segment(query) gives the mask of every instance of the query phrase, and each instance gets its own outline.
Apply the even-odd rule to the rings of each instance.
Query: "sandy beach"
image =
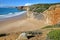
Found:
[[[60,1],[54,0],[56,1],[53,0],[49,0],[51,1],[43,0],[44,1],[40,0],[36,1],[38,0],[0,0],[0,40],[60,40]]]
[[[0,21],[0,33],[7,33],[14,32],[23,31],[27,31],[32,30],[30,31],[39,29],[43,26],[44,26],[43,22],[45,22],[43,20],[41,21],[36,20],[31,18],[27,18],[26,13],[15,17],[13,17],[3,21]]]
[[[0,29],[1,29],[4,30],[1,28],[4,28],[8,26],[8,25],[12,26],[10,24],[14,25],[12,24],[16,25],[18,24],[14,24],[15,22],[24,20],[25,18],[26,20],[26,13],[24,14],[13,17],[5,19],[2,19],[2,21],[0,21]],[[0,31],[1,31],[2,30],[0,30]]]
[[[22,14],[24,15],[21,15],[7,19],[3,20],[5,21],[0,21],[0,34],[7,33],[5,34],[9,34],[9,35],[2,37],[0,37],[0,40],[16,40],[18,37],[20,33],[21,35],[21,32],[33,31],[37,30],[41,31],[40,28],[44,27],[45,23],[44,25],[44,20],[38,20],[34,18],[33,19],[31,18],[27,18],[26,14]],[[41,36],[39,34],[39,37],[38,36],[32,38],[28,40],[35,40],[36,39],[37,40],[38,39],[40,40],[40,38],[38,38]],[[37,37],[37,39],[36,38]]]

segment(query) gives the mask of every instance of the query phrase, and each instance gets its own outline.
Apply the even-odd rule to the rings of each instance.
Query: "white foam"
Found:
[[[26,13],[26,11],[23,11],[21,12],[9,13],[6,15],[0,15],[0,19],[2,19],[12,17],[20,15],[24,13]]]
[[[9,13],[9,15],[10,15],[14,13]]]

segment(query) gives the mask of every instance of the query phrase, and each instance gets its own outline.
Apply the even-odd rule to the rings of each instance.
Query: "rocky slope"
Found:
[[[48,20],[47,20],[49,24],[55,24],[60,23],[60,4],[56,5],[54,5],[49,7],[48,9],[43,12],[45,15],[47,19],[48,17]]]

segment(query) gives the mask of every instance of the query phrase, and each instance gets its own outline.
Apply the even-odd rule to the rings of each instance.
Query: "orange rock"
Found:
[[[56,24],[60,22],[60,7],[59,7],[60,5],[54,5],[54,6],[52,6],[53,8],[50,7],[47,11],[44,11],[45,14],[48,14],[46,15],[48,19],[48,22],[50,21],[50,24],[54,25],[54,24]],[[50,8],[51,8],[51,9]],[[54,8],[54,9],[53,8]],[[48,15],[48,16],[47,16]]]

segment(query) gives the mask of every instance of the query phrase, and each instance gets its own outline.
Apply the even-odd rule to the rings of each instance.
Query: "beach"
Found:
[[[21,14],[22,15],[14,16],[15,17],[8,18],[1,21],[0,21],[0,30],[1,28],[5,28],[8,25],[12,23],[14,23],[18,21],[22,21],[23,20],[26,19],[26,13],[25,14]],[[16,23],[15,25],[17,25]],[[23,16],[22,16],[23,15]],[[13,25],[13,24],[12,24]],[[1,31],[1,30],[0,31]]]
[[[38,0],[0,0],[0,40],[60,40],[60,1],[54,0],[56,1],[53,0],[49,0],[51,1],[43,0],[44,1],[40,0],[36,1]]]
[[[40,21],[40,22],[37,20],[30,18],[27,17],[26,13],[15,17],[13,17],[3,21],[0,21],[0,33],[7,33],[14,32],[23,31],[27,31],[32,30],[30,31],[39,29],[43,26],[45,25],[41,23],[45,22],[44,21]],[[40,26],[40,27],[39,28],[39,26]]]

